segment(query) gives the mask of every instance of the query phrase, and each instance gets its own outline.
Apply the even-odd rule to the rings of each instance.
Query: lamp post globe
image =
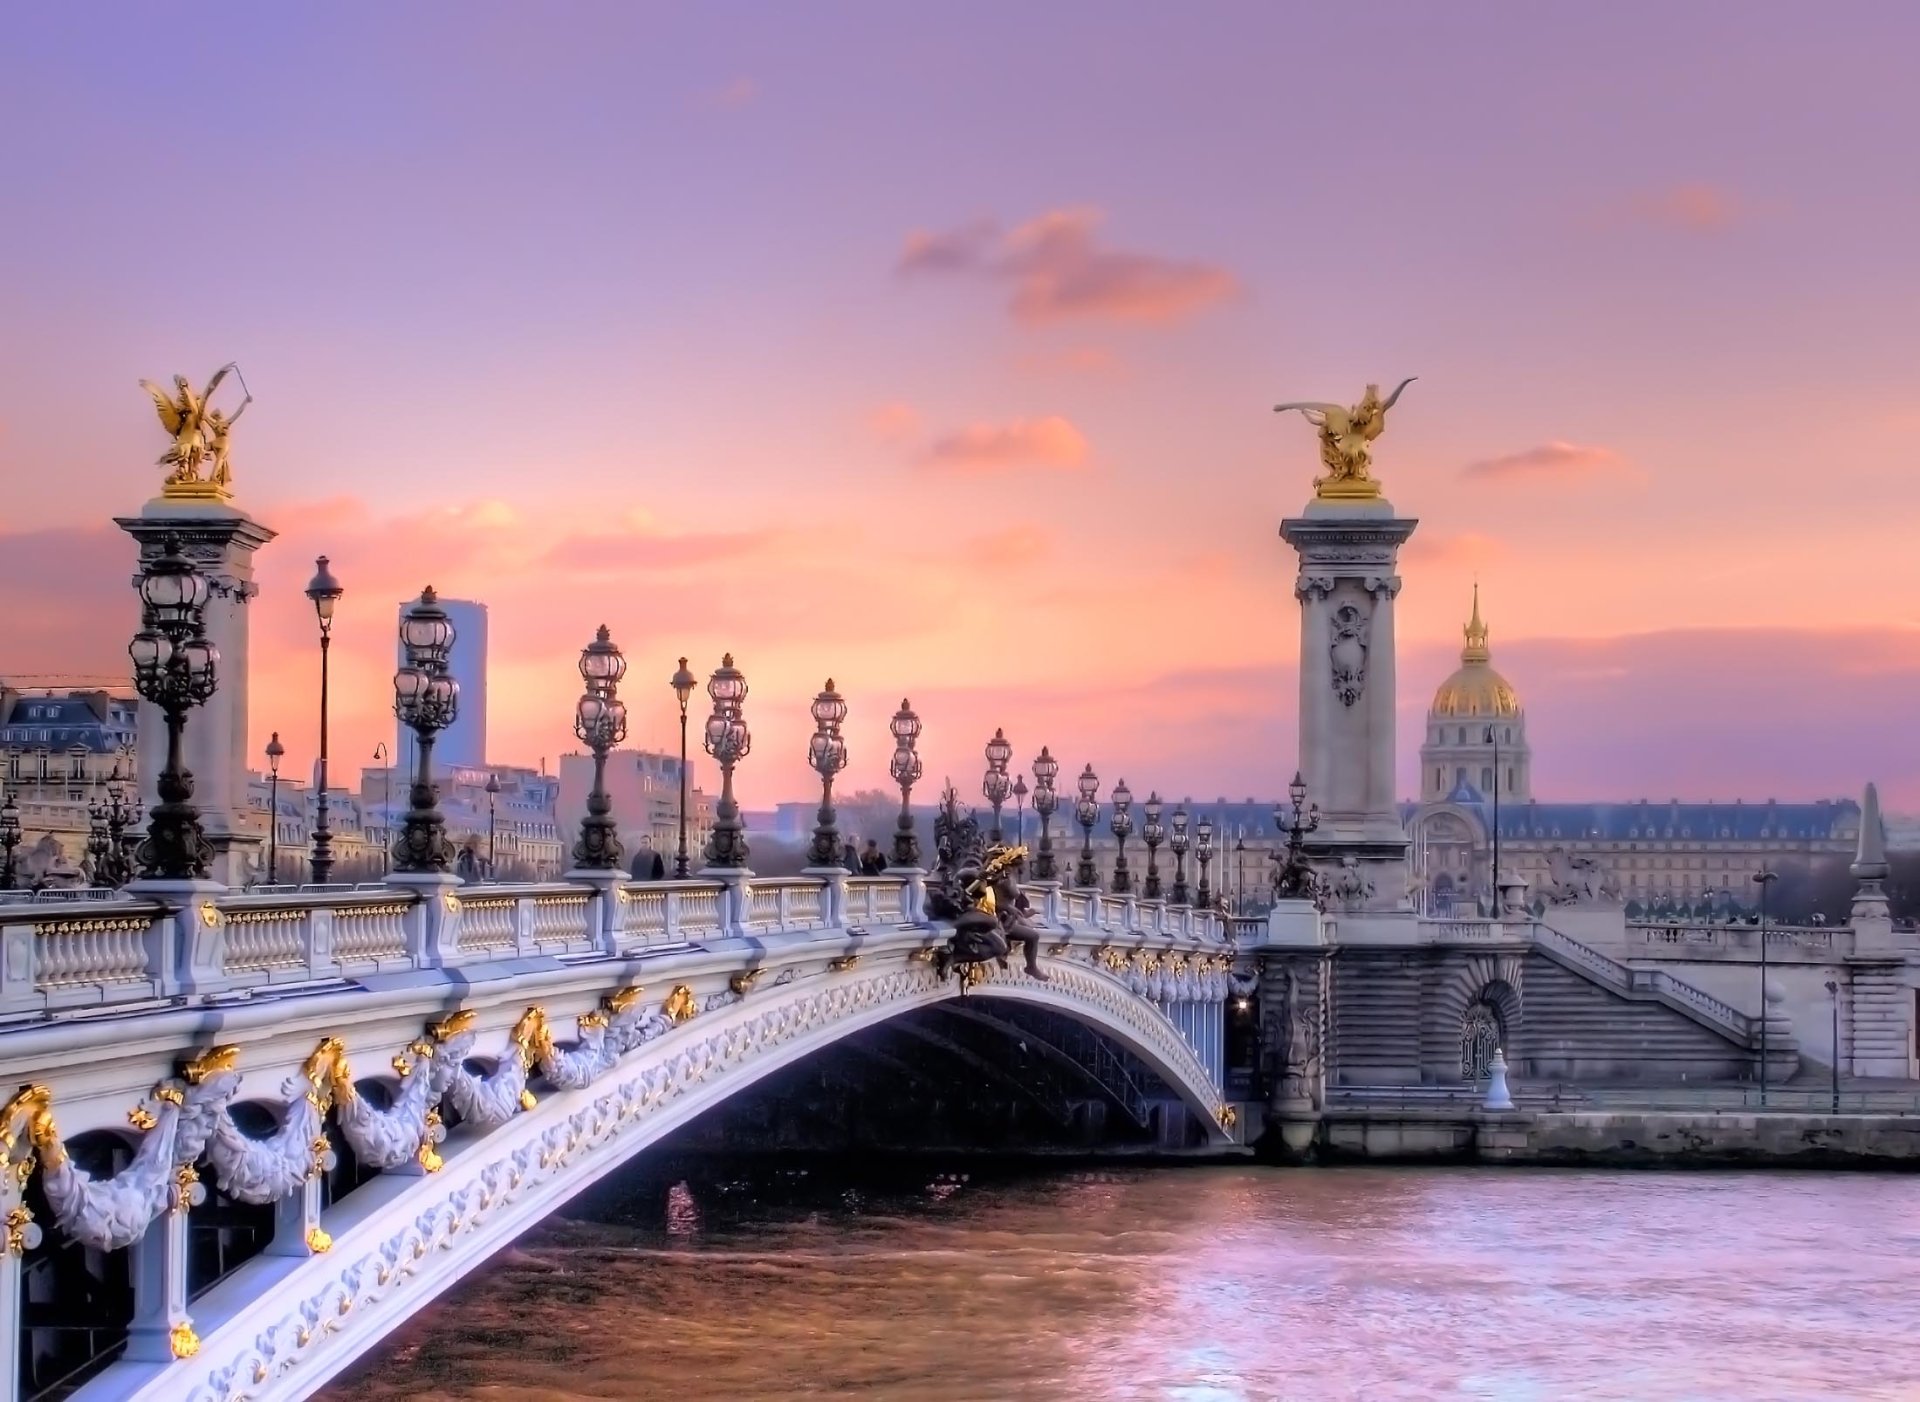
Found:
[[[834,779],[847,765],[849,755],[840,729],[848,713],[847,704],[830,677],[810,705],[810,714],[815,723],[815,732],[809,739],[808,764],[821,779],[823,793],[808,853],[809,866],[817,870],[837,869],[845,865],[832,797]]]
[[[1099,877],[1092,850],[1092,833],[1099,817],[1098,795],[1099,781],[1089,762],[1077,780],[1078,797],[1075,808],[1075,818],[1083,829],[1083,847],[1076,866],[1075,877],[1076,885],[1083,889],[1098,889]]]
[[[1143,806],[1142,838],[1148,848],[1148,866],[1143,891],[1144,899],[1157,900],[1162,897],[1162,886],[1157,865],[1157,851],[1164,839],[1163,813],[1165,807],[1155,791],[1151,791]]]
[[[923,763],[915,748],[923,725],[907,698],[903,698],[900,707],[889,720],[889,730],[895,741],[895,749],[889,764],[889,773],[901,792],[901,807],[892,844],[892,866],[898,869],[918,869],[921,861],[921,849],[911,812],[911,790],[923,775]]]
[[[993,810],[992,827],[989,836],[990,843],[997,844],[1003,842],[1002,821],[1002,808],[1011,793],[1011,781],[1006,768],[1011,759],[1012,749],[1010,742],[1005,739],[1003,730],[997,728],[994,736],[985,747],[987,766],[983,779],[981,792]]]
[[[1011,792],[1016,804],[1016,844],[1025,847],[1024,825],[1024,815],[1025,801],[1030,791],[1023,775],[1015,775]]]
[[[489,836],[487,875],[488,880],[495,879],[497,864],[497,799],[502,790],[498,774],[490,771],[485,787],[488,798],[489,810]]]
[[[204,609],[210,594],[209,585],[185,556],[179,535],[169,533],[163,540],[158,555],[144,561],[138,589],[142,604],[142,625],[129,644],[136,690],[163,713],[167,729],[166,758],[156,786],[160,800],[151,811],[148,833],[135,854],[142,878],[176,881],[207,878],[214,854],[192,802],[193,780],[183,762],[183,732],[188,711],[206,701],[217,688],[219,650],[204,636]]]
[[[594,756],[593,778],[579,837],[572,854],[575,868],[584,871],[605,871],[619,869],[624,854],[605,781],[607,753],[625,740],[627,732],[626,708],[617,696],[618,683],[626,671],[627,662],[605,625],[600,625],[593,640],[582,650],[578,665],[584,686],[576,705],[575,733]]]
[[[1111,814],[1109,824],[1116,841],[1116,855],[1111,889],[1117,894],[1129,894],[1132,888],[1132,881],[1125,854],[1125,844],[1133,829],[1133,819],[1131,811],[1132,795],[1123,778],[1115,786],[1110,795]]]
[[[1190,891],[1186,879],[1185,858],[1190,846],[1189,815],[1184,803],[1175,808],[1171,816],[1171,829],[1168,841],[1169,848],[1175,859],[1175,877],[1170,896],[1171,902],[1179,907],[1190,904]]]
[[[317,884],[329,882],[334,861],[329,820],[329,663],[331,630],[337,603],[345,590],[331,573],[328,557],[323,555],[316,558],[316,572],[305,592],[315,609],[320,631],[321,664],[316,815],[310,860],[311,880]]]
[[[416,734],[417,768],[410,782],[408,810],[392,849],[392,872],[402,874],[448,874],[454,859],[453,845],[446,835],[431,768],[434,737],[457,718],[459,687],[447,670],[456,632],[430,585],[400,619],[398,631],[404,661],[394,675],[395,715]]]
[[[733,788],[734,767],[751,751],[751,734],[743,717],[743,704],[748,691],[747,681],[729,652],[708,680],[707,691],[714,708],[704,728],[703,745],[720,766],[723,786],[716,808],[714,824],[704,853],[708,867],[725,870],[744,869],[750,853]]]

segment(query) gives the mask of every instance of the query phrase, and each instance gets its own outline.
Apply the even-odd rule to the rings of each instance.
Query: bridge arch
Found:
[[[969,992],[936,977],[924,961],[882,957],[870,967],[812,974],[733,996],[635,1050],[590,1084],[573,1091],[542,1091],[534,1106],[484,1134],[453,1134],[442,1147],[439,1173],[387,1172],[367,1181],[328,1211],[332,1248],[324,1255],[251,1261],[195,1303],[203,1347],[195,1357],[152,1368],[122,1363],[101,1378],[116,1397],[231,1402],[303,1397],[347,1366],[475,1267],[579,1193],[689,1121],[772,1074],[848,1036],[912,1010],[967,996],[1043,1006],[1082,1021],[1125,1047],[1176,1093],[1215,1144],[1231,1143],[1231,1118],[1203,1066],[1165,1014],[1111,974],[1073,960],[1049,959],[1045,981],[993,968]]]

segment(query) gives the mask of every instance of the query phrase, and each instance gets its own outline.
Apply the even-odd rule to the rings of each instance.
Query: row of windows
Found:
[[[1464,745],[1470,743],[1485,744],[1489,743],[1490,728],[1482,726],[1468,727],[1454,727],[1456,737],[1452,743]],[[1448,727],[1443,725],[1432,728],[1431,743],[1442,745],[1448,744]],[[1511,726],[1502,727],[1497,744],[1506,745],[1514,744],[1514,733]]]

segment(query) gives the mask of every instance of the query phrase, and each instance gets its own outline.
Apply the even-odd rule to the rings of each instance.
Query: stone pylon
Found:
[[[138,516],[114,519],[138,544],[140,561],[160,555],[166,535],[178,534],[184,552],[212,586],[204,616],[207,635],[219,651],[216,690],[208,702],[189,713],[184,734],[185,761],[194,778],[193,799],[215,853],[212,878],[227,885],[242,884],[264,840],[264,827],[248,806],[249,603],[258,591],[253,581],[253,554],[277,534],[222,499],[162,497],[149,501]],[[137,714],[139,779],[148,812],[157,804],[156,782],[166,754],[166,728],[161,710],[142,699]]]
[[[1299,554],[1295,594],[1300,606],[1299,770],[1323,821],[1304,844],[1330,888],[1329,914],[1409,911],[1406,835],[1396,807],[1396,692],[1394,606],[1402,582],[1396,572],[1398,548],[1410,537],[1418,521],[1400,517],[1388,501],[1377,495],[1365,500],[1313,499],[1301,516],[1283,521],[1279,533]]]

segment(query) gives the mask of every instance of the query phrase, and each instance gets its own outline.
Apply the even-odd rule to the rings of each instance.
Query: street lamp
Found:
[[[1111,792],[1111,814],[1109,826],[1116,839],[1116,857],[1111,889],[1117,894],[1130,894],[1132,883],[1125,856],[1125,841],[1132,831],[1133,821],[1131,812],[1132,794],[1122,778]]]
[[[15,795],[9,788],[0,802],[0,890],[14,890],[16,877],[14,852],[22,837],[22,829]]]
[[[997,845],[1003,841],[1001,809],[1011,793],[1011,783],[1006,767],[1012,756],[1012,745],[1006,740],[1002,729],[997,728],[994,737],[986,744],[985,751],[988,767],[983,778],[982,793],[993,809],[993,821],[989,841]]]
[[[1162,825],[1163,805],[1155,790],[1151,792],[1143,807],[1144,821],[1142,836],[1148,850],[1147,874],[1143,894],[1148,901],[1161,899],[1162,888],[1157,865],[1157,850],[1164,838],[1164,829]]]
[[[680,743],[678,841],[675,862],[675,878],[682,880],[687,879],[690,873],[687,833],[688,777],[688,710],[690,697],[698,682],[688,668],[688,659],[684,656],[679,659],[677,672],[670,678],[670,684],[676,695],[678,705]]]
[[[390,870],[393,814],[391,793],[393,766],[389,751],[383,742],[378,742],[372,757],[374,762],[383,767],[383,800],[380,829],[384,865]]]
[[[1186,878],[1184,862],[1190,844],[1188,811],[1183,804],[1177,807],[1171,817],[1171,833],[1169,839],[1169,847],[1174,856],[1176,864],[1175,878],[1171,894],[1171,902],[1177,906],[1189,905],[1190,893]]]
[[[1840,1053],[1838,983],[1830,978],[1824,985],[1830,994],[1832,1053],[1831,1059],[1832,1113],[1838,1114],[1840,1107]]]
[[[1750,878],[1759,886],[1759,911],[1760,973],[1761,977],[1759,1090],[1761,1107],[1765,1108],[1767,1101],[1768,1004],[1767,896],[1769,887],[1778,879],[1778,875],[1764,867]]]
[[[142,818],[142,808],[137,795],[129,800],[127,786],[117,761],[105,785],[107,798],[106,819],[109,841],[105,864],[105,884],[117,887],[125,885],[132,877],[131,850],[136,841],[129,832]]]
[[[392,845],[392,871],[399,873],[448,873],[454,858],[453,845],[446,836],[430,761],[435,735],[458,717],[458,683],[449,673],[449,659],[457,632],[430,585],[402,617],[398,630],[405,660],[394,676],[396,717],[416,734],[418,759],[409,794],[409,806],[401,833]]]
[[[921,858],[921,851],[910,808],[911,787],[922,777],[923,764],[915,748],[923,724],[904,697],[899,709],[890,720],[889,729],[897,744],[889,765],[891,777],[901,788],[901,809],[893,839],[892,865],[897,868],[918,868]]]
[[[1099,877],[1094,861],[1091,842],[1093,829],[1099,817],[1098,793],[1099,781],[1089,762],[1078,781],[1078,798],[1074,816],[1083,829],[1084,839],[1075,874],[1076,886],[1085,889],[1098,889]]]
[[[148,834],[136,853],[142,877],[167,880],[206,879],[214,854],[192,802],[193,780],[183,763],[182,743],[187,712],[209,699],[217,687],[218,650],[205,634],[204,612],[211,588],[184,555],[179,535],[167,534],[159,555],[145,562],[137,587],[142,601],[142,626],[128,645],[139,695],[162,710],[167,728],[166,759],[156,784],[160,801],[152,811]]]
[[[1197,904],[1203,909],[1212,909],[1213,897],[1209,882],[1209,866],[1214,854],[1215,825],[1210,814],[1202,814],[1196,822],[1196,856],[1200,870],[1197,894]]]
[[[1024,824],[1024,813],[1025,801],[1030,791],[1023,775],[1015,775],[1011,792],[1016,804],[1017,820],[1017,829],[1016,844],[1025,847]]]
[[[107,826],[107,811],[101,786],[96,782],[88,808],[89,826],[87,844],[89,884],[96,886],[109,885],[109,838]]]
[[[1498,734],[1494,725],[1488,725],[1485,729],[1485,741],[1493,747],[1492,792],[1493,807],[1492,820],[1493,825],[1492,842],[1492,895],[1488,907],[1495,916],[1499,916],[1500,882],[1500,758]]]
[[[1274,879],[1274,894],[1277,899],[1310,898],[1316,893],[1311,870],[1303,855],[1304,837],[1320,826],[1321,820],[1317,804],[1306,806],[1306,788],[1301,773],[1297,772],[1289,786],[1290,811],[1277,805],[1274,814],[1277,829],[1287,834],[1287,847],[1283,866]]]
[[[278,818],[277,797],[278,769],[285,752],[276,732],[272,733],[265,751],[269,767],[270,783],[269,822],[268,885],[277,885],[277,834]]]
[[[733,767],[751,751],[751,736],[743,716],[743,703],[749,689],[743,673],[735,667],[729,652],[708,681],[707,690],[714,707],[705,727],[703,742],[706,752],[719,763],[722,774],[722,789],[704,855],[710,868],[743,869],[750,854],[733,789]]]
[[[1035,779],[1033,805],[1040,822],[1041,830],[1035,868],[1036,879],[1046,881],[1056,880],[1056,866],[1050,833],[1050,821],[1059,804],[1055,786],[1059,765],[1044,745],[1040,756],[1033,761],[1032,767]]]
[[[497,773],[490,772],[484,788],[489,801],[489,849],[487,874],[489,881],[495,878],[497,858],[497,800],[501,787]]]
[[[607,870],[620,867],[623,851],[604,780],[607,752],[624,741],[627,731],[626,707],[617,697],[617,686],[628,664],[603,623],[581,654],[578,665],[585,688],[576,705],[575,735],[588,746],[594,757],[593,779],[579,838],[572,851],[575,868],[585,870]]]
[[[833,778],[846,767],[849,755],[840,729],[849,708],[830,677],[810,706],[810,713],[817,727],[808,744],[808,764],[822,779],[822,797],[808,855],[809,864],[816,869],[837,868],[845,864],[832,799]]]
[[[316,572],[305,593],[314,604],[320,628],[321,665],[317,800],[316,815],[310,864],[312,882],[319,884],[329,882],[333,861],[328,813],[328,713],[330,636],[335,607],[344,590],[328,569],[328,557],[323,555],[316,559]]]

